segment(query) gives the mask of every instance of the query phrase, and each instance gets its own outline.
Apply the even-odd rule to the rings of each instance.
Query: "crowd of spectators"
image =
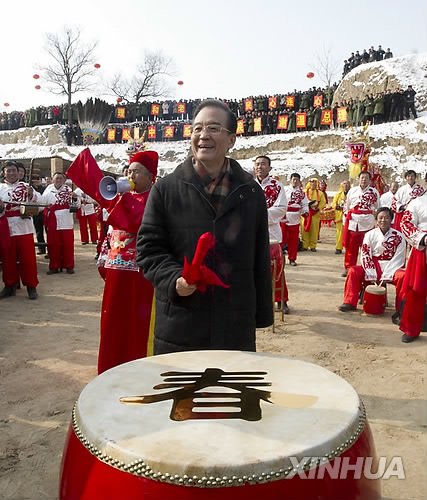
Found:
[[[393,53],[391,52],[389,47],[385,52],[381,45],[379,45],[376,51],[372,45],[369,51],[363,48],[362,54],[357,49],[356,53],[352,52],[350,57],[344,61],[343,72],[343,77],[348,73],[354,68],[362,64],[371,62],[380,61],[384,59],[388,59],[393,57]]]

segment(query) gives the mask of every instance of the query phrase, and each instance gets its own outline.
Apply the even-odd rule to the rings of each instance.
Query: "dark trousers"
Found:
[[[37,245],[40,253],[45,253],[46,243],[44,235],[44,231],[43,214],[39,214],[34,216],[33,215],[34,228],[35,226],[36,233]]]

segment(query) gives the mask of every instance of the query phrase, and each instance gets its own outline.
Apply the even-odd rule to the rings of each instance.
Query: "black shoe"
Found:
[[[15,296],[16,294],[16,285],[11,287],[5,286],[3,289],[0,293],[0,299],[3,299],[11,296]]]
[[[288,315],[290,312],[289,308],[286,302],[284,302],[282,310],[283,312],[283,314]]]
[[[405,334],[403,334],[401,338],[401,341],[404,343],[410,343],[414,341],[419,337],[415,336],[409,336]]]
[[[73,274],[75,273],[74,269],[70,268],[72,269],[67,269],[66,272],[68,274]]]
[[[31,287],[27,287],[28,298],[31,300],[34,300],[38,298],[38,294],[36,288]]]
[[[392,318],[391,316],[392,323],[396,325],[400,325],[400,321],[401,319],[400,317],[400,313],[396,311],[397,312],[393,313]]]
[[[350,304],[343,303],[339,308],[340,311],[343,312],[355,311],[357,308],[354,306]]]
[[[335,252],[335,254],[342,254],[342,250],[336,249]]]
[[[96,245],[99,243],[96,241],[92,241],[91,243],[92,245]]]
[[[44,255],[47,253],[43,250],[39,250],[37,253],[37,255]]]
[[[60,272],[59,269],[50,269],[45,273],[48,275],[58,274]]]
[[[82,242],[82,245],[87,245],[90,243],[88,242]]]
[[[290,266],[297,266],[297,265],[296,261],[292,260],[290,261],[289,262]]]
[[[49,254],[45,254],[44,258],[47,259],[49,259],[49,257],[50,259]]]
[[[311,248],[310,251],[313,252],[317,252],[317,249],[315,248]]]
[[[308,251],[308,248],[303,248],[299,251],[305,252]]]
[[[347,277],[347,275],[348,271],[346,269],[345,271],[341,273],[341,277]]]
[[[99,258],[99,253],[97,253],[94,258],[94,260],[98,260]]]

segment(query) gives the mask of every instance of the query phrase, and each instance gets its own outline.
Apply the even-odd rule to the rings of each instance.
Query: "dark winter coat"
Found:
[[[219,212],[215,212],[204,190],[201,179],[193,169],[192,158],[188,159],[171,174],[161,179],[153,186],[145,211],[137,242],[137,263],[143,270],[146,278],[154,284],[156,299],[156,312],[154,350],[155,354],[189,350],[222,349],[255,351],[255,328],[270,326],[273,320],[271,271],[270,266],[268,224],[265,198],[262,189],[236,161],[231,160],[232,176],[230,191]],[[215,248],[204,262],[231,288],[211,287],[204,293],[198,291],[187,297],[178,296],[175,289],[176,281],[182,274],[184,257],[192,261],[198,239],[204,232],[212,232],[216,240]]]

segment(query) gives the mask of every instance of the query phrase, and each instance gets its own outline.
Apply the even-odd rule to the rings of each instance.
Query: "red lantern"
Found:
[[[314,73],[312,72],[308,72],[306,76],[310,79],[314,77]]]
[[[6,107],[8,107],[10,104],[7,102],[5,102],[4,105]]]
[[[98,63],[95,63],[94,66],[97,70],[98,69],[102,66]]]
[[[40,90],[41,88],[41,86],[40,85],[36,85],[35,88],[36,90]]]
[[[33,77],[35,79],[39,79],[40,77],[38,74],[34,74]]]
[[[185,83],[181,80],[180,80],[176,83],[180,86],[181,86]]]
[[[121,97],[117,97],[116,102],[118,103],[122,102],[123,98]]]

